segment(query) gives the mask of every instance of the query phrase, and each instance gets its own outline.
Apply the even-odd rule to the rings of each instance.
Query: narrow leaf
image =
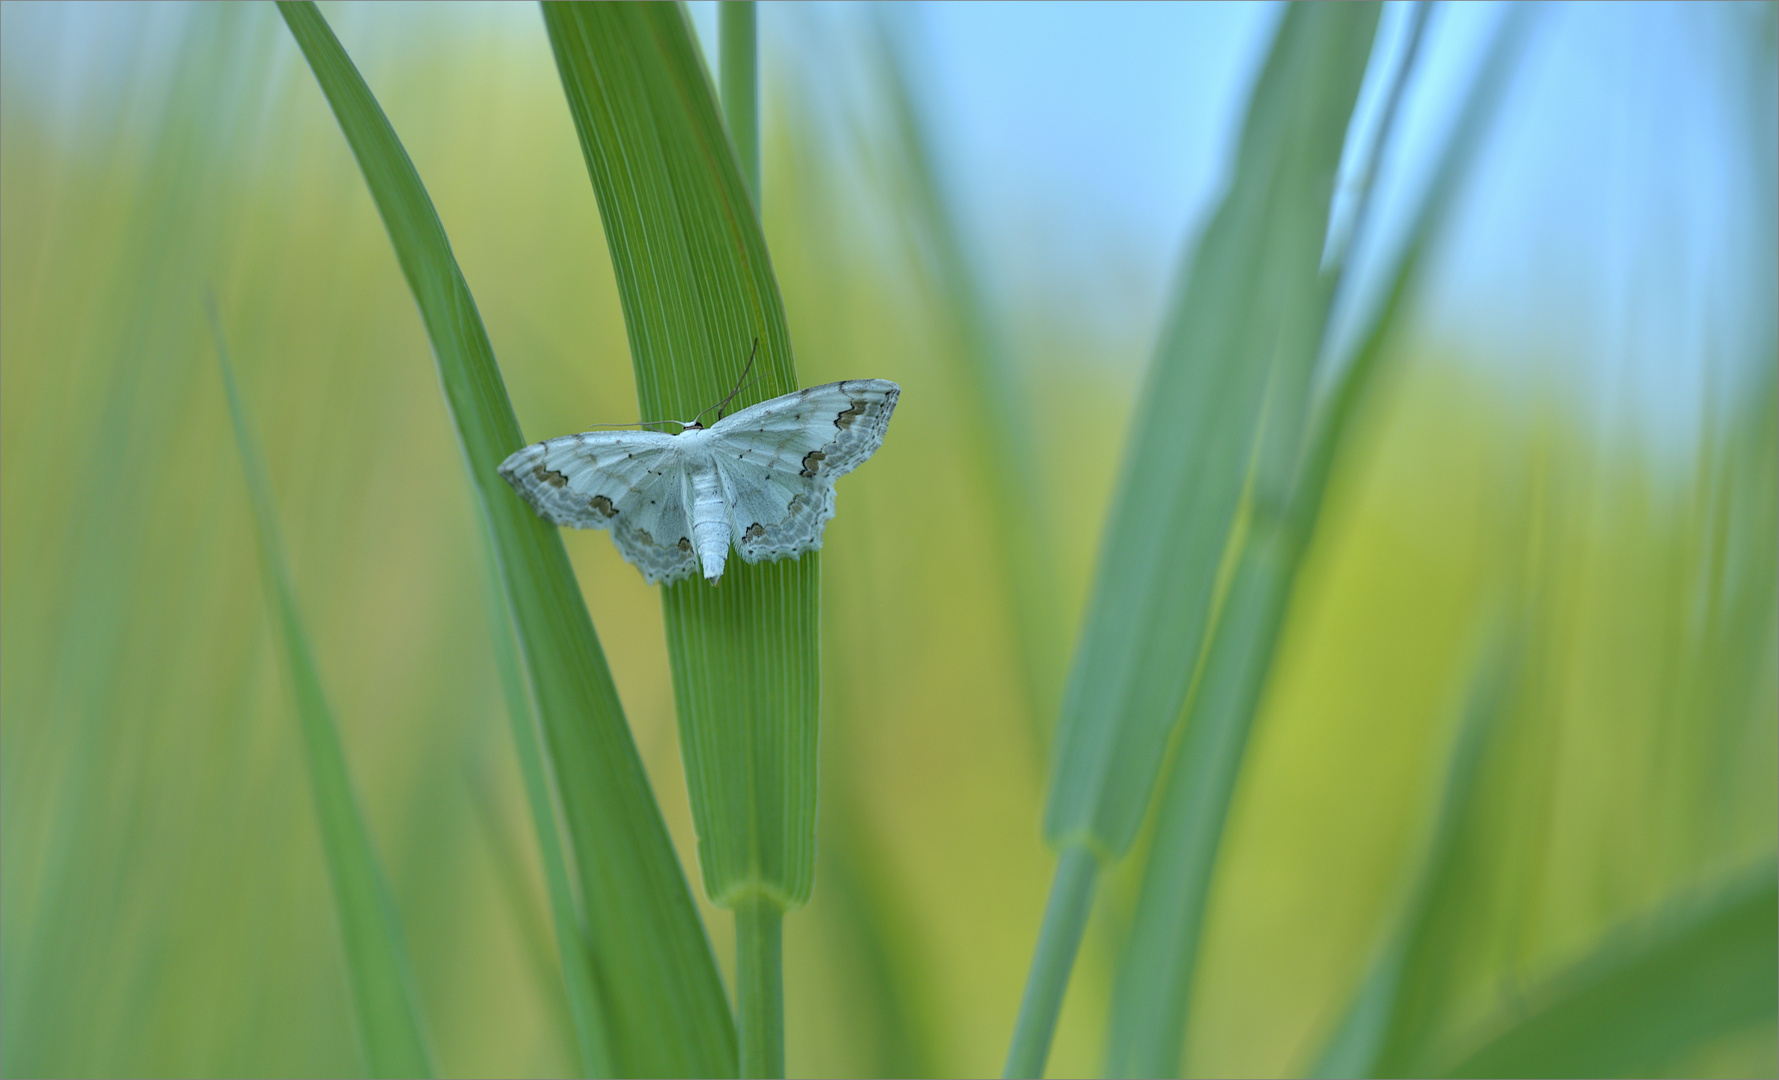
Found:
[[[1497,36],[1426,191],[1409,222],[1407,240],[1384,278],[1384,288],[1359,336],[1359,348],[1326,400],[1309,409],[1305,369],[1277,382],[1270,397],[1240,534],[1232,552],[1235,565],[1160,798],[1154,842],[1113,991],[1110,1071],[1117,1076],[1176,1071],[1190,1027],[1190,994],[1218,850],[1257,708],[1266,685],[1297,574],[1314,535],[1329,475],[1350,433],[1353,417],[1376,383],[1422,257],[1493,111],[1505,63],[1517,43],[1518,16]],[[1386,101],[1385,119],[1369,157],[1373,161],[1391,134],[1389,124],[1420,35],[1424,7],[1412,12],[1404,67]],[[1327,355],[1330,307],[1323,303],[1319,350]],[[1364,200],[1354,216],[1363,225],[1370,200]]]
[[[357,803],[340,740],[290,582],[263,456],[242,404],[213,302],[209,311],[221,375],[251,501],[258,536],[262,574],[291,680],[322,841],[338,914],[359,1035],[370,1075],[381,1077],[431,1076],[432,1069],[399,918]]]
[[[1319,271],[1335,174],[1378,14],[1371,5],[1294,5],[1288,9],[1251,101],[1230,189],[1203,237],[1142,390],[1087,615],[1063,703],[1045,834],[1056,844],[1087,844],[1115,856],[1127,850],[1143,817],[1205,638],[1217,579],[1248,475],[1269,383],[1276,378],[1281,431],[1300,409],[1328,305],[1330,287]]]
[[[1257,700],[1288,601],[1290,551],[1284,537],[1273,535],[1244,545],[1184,732],[1159,800],[1157,833],[1113,991],[1107,1072],[1113,1076],[1173,1076],[1179,1069],[1209,885]]]
[[[760,132],[758,108],[757,15],[754,0],[724,0],[719,5],[720,71],[722,85],[722,105],[728,131],[735,146],[743,177],[757,214],[760,203]]]
[[[1320,271],[1335,176],[1378,19],[1375,5],[1292,5],[1287,9],[1248,107],[1233,178],[1184,278],[1140,396],[1094,586],[1062,706],[1045,833],[1064,852],[1061,867],[1079,867],[1074,848],[1112,859],[1127,851],[1145,814],[1198,663],[1257,460],[1263,480],[1290,474],[1335,281]],[[1050,1000],[1035,990],[1065,980],[1073,954],[1048,948],[1059,889],[1028,981],[1026,1005]],[[1008,1063],[1034,1072],[1048,1047],[1022,1047],[1017,1040],[1055,1024],[1022,1012]],[[1257,496],[1274,503],[1283,500],[1282,484],[1269,484]],[[1207,760],[1240,761],[1238,739],[1225,752]],[[1266,568],[1254,567],[1245,576],[1265,578]]]
[[[1461,1077],[1658,1075],[1681,1063],[1685,1055],[1713,1038],[1774,1017],[1779,1008],[1779,865],[1769,858],[1728,882],[1703,901],[1686,897],[1648,921],[1609,936],[1590,956],[1527,995],[1522,1006],[1488,1026],[1495,1030],[1444,1074]]]
[[[742,386],[731,407],[739,408],[798,388],[785,319],[760,227],[685,15],[676,4],[544,4],[545,21],[599,205],[628,330],[641,412],[648,419],[689,419]],[[756,565],[732,558],[718,587],[695,579],[663,587],[665,627],[705,890],[716,903],[732,907],[753,894],[768,896],[781,910],[807,901],[813,874],[819,684],[818,552],[800,558]],[[741,379],[757,340],[757,357],[745,383]]]
[[[860,153],[875,160],[892,196],[885,202],[901,216],[896,232],[943,328],[941,337],[968,422],[960,431],[981,504],[988,512],[1001,548],[995,561],[1018,654],[1034,748],[1044,753],[1062,682],[1062,660],[1066,644],[1047,504],[1034,465],[1037,455],[1024,372],[1009,361],[1009,349],[940,172],[930,120],[922,106],[906,47],[881,19],[872,38],[875,95],[886,111],[883,145],[867,140]]]
[[[1318,1077],[1357,1077],[1373,1075],[1401,1013],[1397,1005],[1406,969],[1424,942],[1422,932],[1430,905],[1459,873],[1466,822],[1472,818],[1480,763],[1512,694],[1517,647],[1502,643],[1478,668],[1464,706],[1457,739],[1451,753],[1432,834],[1397,927],[1378,954],[1344,1018],[1328,1042],[1311,1074]]]
[[[579,875],[589,942],[598,969],[613,1062],[625,1074],[728,1075],[734,1070],[733,1026],[710,949],[624,719],[614,686],[557,530],[540,520],[498,477],[495,466],[523,442],[484,328],[429,197],[382,111],[312,3],[282,2],[279,7],[318,80],[360,165],[422,315],[499,571],[533,702],[543,724]]]
[[[613,1069],[592,966],[561,843],[549,776],[508,615],[492,551],[484,543],[483,551],[489,598],[489,617],[499,680],[525,788],[528,809],[541,858],[567,1002],[580,1056],[580,1076],[611,1076]]]

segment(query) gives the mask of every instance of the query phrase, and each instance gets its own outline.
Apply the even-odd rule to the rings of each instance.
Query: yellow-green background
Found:
[[[268,621],[245,490],[202,309],[212,288],[272,477],[296,587],[374,838],[394,886],[440,1067],[450,1075],[562,1074],[573,1050],[534,847],[490,653],[473,512],[421,325],[360,176],[312,78],[269,5],[201,8],[57,111],[28,108],[7,83],[0,141],[0,728],[5,1070],[20,1074],[352,1074],[358,1066],[338,939],[289,693]],[[1585,950],[1608,928],[1770,853],[1776,842],[1774,361],[1769,350],[1686,445],[1645,452],[1635,435],[1603,438],[1554,379],[1537,393],[1494,377],[1482,346],[1411,333],[1398,369],[1338,472],[1246,764],[1213,894],[1188,1068],[1204,1075],[1304,1069],[1389,923],[1428,827],[1460,697],[1483,633],[1504,608],[1525,619],[1532,650],[1507,764],[1486,778],[1486,888],[1457,938],[1455,1029]],[[905,388],[885,449],[845,484],[824,550],[822,831],[814,902],[786,921],[788,1061],[793,1075],[994,1072],[1007,1045],[1052,866],[1039,837],[1050,701],[1028,702],[996,531],[972,461],[958,344],[892,233],[896,209],[858,155],[875,133],[835,131],[782,104],[807,89],[768,68],[764,216],[804,383],[870,375]],[[594,203],[541,27],[506,18],[432,25],[424,9],[370,18],[328,9],[428,185],[487,325],[527,438],[634,416],[625,336]],[[1054,670],[1066,663],[1151,326],[1109,332],[1056,309],[1004,312],[1027,392],[1054,574]],[[696,890],[696,865],[656,595],[597,532],[566,540],[657,795]],[[1069,993],[1051,1073],[1097,1070],[1111,965],[1141,853],[1109,881]],[[1772,1022],[1707,1046],[1678,1072],[1773,1073]],[[726,968],[731,923],[705,906],[706,924]],[[7,5],[8,56],[32,25]],[[1560,369],[1573,343],[1551,340],[1537,364]]]

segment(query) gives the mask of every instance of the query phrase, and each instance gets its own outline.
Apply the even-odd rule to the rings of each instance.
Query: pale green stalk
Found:
[[[783,909],[777,901],[757,892],[741,899],[734,905],[737,947],[736,986],[740,1074],[744,1078],[772,1078],[785,1076],[782,939]]]
[[[1099,870],[1097,858],[1085,847],[1071,846],[1062,851],[1040,932],[1039,940],[1003,1072],[1006,1078],[1041,1078],[1074,961],[1083,936]]]

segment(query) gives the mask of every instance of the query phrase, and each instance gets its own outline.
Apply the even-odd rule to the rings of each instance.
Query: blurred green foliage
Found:
[[[56,127],[8,86],[0,101],[0,891],[5,1074],[353,1074],[358,1064],[343,957],[297,729],[201,298],[213,285],[248,411],[263,441],[291,573],[364,813],[404,926],[438,1069],[445,1074],[567,1074],[578,1054],[484,604],[480,525],[421,323],[357,168],[274,10],[220,4],[192,9],[162,58],[149,47]],[[1613,973],[1761,947],[1759,879],[1779,842],[1778,411],[1771,340],[1750,366],[1757,377],[1675,462],[1598,440],[1561,395],[1504,391],[1482,356],[1410,332],[1335,469],[1254,726],[1209,894],[1185,1070],[1204,1075],[1308,1071],[1393,942],[1414,935],[1399,981],[1407,1072],[1492,1061],[1529,1017],[1577,1015],[1641,984]],[[988,1074],[1004,1054],[1052,866],[1039,834],[1045,768],[1029,747],[1044,674],[1065,665],[1067,642],[1031,629],[1005,583],[1005,509],[987,493],[968,334],[894,224],[920,220],[907,189],[850,163],[851,145],[795,108],[798,74],[767,71],[762,214],[803,383],[880,375],[906,388],[885,450],[844,485],[822,558],[822,795],[813,899],[785,922],[788,1058],[794,1075]],[[623,321],[595,205],[540,21],[526,37],[430,31],[428,13],[328,10],[424,179],[475,296],[526,435],[541,437],[635,415]],[[1145,341],[1104,339],[1051,311],[1002,312],[1053,542],[1020,565],[1045,568],[1055,624],[1077,627]],[[658,597],[597,533],[563,536],[682,867],[697,867]],[[1051,1072],[1082,1076],[1102,1068],[1110,980],[1149,840],[1108,879],[1064,1006]],[[1504,611],[1520,650],[1458,822],[1441,812],[1466,698]],[[1774,1073],[1772,1013],[1712,1031],[1654,1066],[1675,1075]],[[1588,1038],[1627,1043],[1636,1014],[1607,1011]],[[698,899],[720,963],[729,964],[729,920]],[[1700,993],[1735,1004],[1741,982],[1704,977]],[[867,145],[894,148],[895,132],[866,124]]]
[[[366,1070],[377,1077],[427,1077],[433,1070],[405,942],[380,860],[368,836],[310,640],[292,590],[273,498],[252,423],[244,412],[212,296],[205,299],[214,334],[219,367],[255,518],[262,573],[300,723],[302,741],[352,994]]]

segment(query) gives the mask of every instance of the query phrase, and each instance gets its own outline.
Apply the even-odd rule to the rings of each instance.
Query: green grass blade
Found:
[[[81,1052],[94,1046],[90,972],[116,970],[115,939],[93,928],[122,925],[134,889],[124,860],[94,856],[107,825],[108,763],[133,756],[118,727],[142,722],[125,705],[140,694],[122,675],[132,639],[132,610],[142,608],[141,536],[163,499],[158,487],[139,478],[169,476],[174,460],[182,385],[155,356],[168,342],[169,322],[189,322],[190,285],[166,273],[169,264],[191,259],[211,226],[204,211],[219,189],[190,151],[229,119],[215,86],[218,72],[250,67],[266,55],[242,44],[238,11],[197,8],[170,48],[167,98],[142,112],[139,136],[158,151],[139,165],[130,158],[121,117],[95,145],[106,187],[57,195],[132,209],[121,218],[81,215],[88,222],[106,221],[106,246],[69,249],[107,271],[79,291],[84,309],[62,308],[54,320],[83,327],[77,344],[6,346],[8,377],[31,367],[14,359],[47,352],[56,356],[58,380],[80,387],[78,368],[97,352],[105,357],[105,374],[89,390],[98,439],[75,438],[65,466],[83,475],[98,475],[124,459],[133,469],[108,498],[70,515],[49,533],[75,572],[47,629],[7,629],[0,767],[0,847],[8,851],[0,883],[0,1010],[8,1019],[0,1036],[0,1070],[11,1077],[83,1069]],[[65,207],[27,225],[11,170],[0,187],[9,217],[0,232],[12,237],[68,217]],[[18,738],[35,726],[65,741],[65,765],[50,766]],[[42,519],[40,511],[13,509],[31,488],[8,473],[6,521]],[[15,409],[4,428],[17,438],[20,413],[68,417],[21,404],[33,400],[9,385],[2,397]],[[9,298],[2,324],[10,333],[45,319]],[[46,823],[39,862],[17,838],[34,821]],[[35,862],[35,885],[25,905],[12,875]],[[11,285],[45,278],[10,263],[0,275]],[[20,673],[39,667],[38,690],[16,697]],[[31,554],[9,541],[6,566],[33,566]],[[10,166],[39,160],[34,147],[4,154]],[[8,584],[0,611],[16,612],[21,590]],[[25,659],[19,644],[26,636],[43,642],[37,657]],[[63,188],[73,177],[54,165],[46,187]],[[111,841],[98,851],[134,851],[132,839]],[[0,128],[15,136],[23,128],[9,113]],[[14,577],[54,581],[56,576],[37,569]],[[29,458],[10,449],[5,454],[13,465]]]
[[[777,899],[761,893],[745,893],[735,905],[736,955],[736,998],[739,1076],[748,1077],[783,1077],[785,1073],[785,1048],[782,927],[785,908]],[[758,102],[757,12],[754,0],[727,0],[719,6],[721,95],[724,118],[757,219],[761,204],[760,125]]]
[[[374,1077],[431,1076],[432,1067],[398,914],[357,803],[334,718],[327,701],[289,577],[263,457],[242,405],[219,322],[213,304],[210,313],[220,370],[258,532],[263,577],[292,684],[323,847],[335,899],[357,1023],[367,1067]]]
[[[929,120],[922,109],[905,46],[881,19],[874,32],[875,91],[887,112],[883,125],[885,150],[868,141],[861,153],[881,159],[877,168],[891,189],[887,204],[897,212],[910,263],[944,325],[942,341],[963,408],[973,421],[962,430],[981,504],[988,509],[1003,552],[998,564],[1011,632],[1016,641],[1035,750],[1044,753],[1060,690],[1066,642],[1050,519],[1034,466],[1038,453],[1027,419],[1031,414],[1025,374],[1010,363],[1003,327],[992,309],[941,176]]]
[[[684,15],[674,4],[545,4],[545,19],[601,211],[628,328],[641,410],[644,417],[689,417],[720,401],[740,380],[756,338],[758,358],[732,409],[792,391],[797,382],[781,303],[756,217]],[[819,692],[816,552],[799,559],[754,565],[732,558],[718,587],[696,579],[663,588],[666,632],[706,891],[719,904],[732,905],[751,892],[771,895],[783,908],[802,904],[808,897],[813,867],[816,723]]]
[[[545,22],[601,212],[629,336],[642,417],[683,418],[703,412],[740,386],[734,409],[792,391],[798,386],[783,309],[753,202],[683,10],[672,4],[544,4]],[[696,578],[662,588],[664,620],[685,764],[706,894],[737,914],[737,976],[743,1073],[780,1075],[784,1065],[778,918],[807,900],[813,882],[819,700],[819,552],[757,566],[734,558],[718,588]],[[743,147],[757,160],[757,121],[742,89],[728,101]],[[723,35],[740,47],[743,24],[729,21]],[[751,378],[740,382],[755,348]],[[732,75],[752,65],[737,58]]]
[[[754,0],[725,0],[719,5],[720,71],[722,104],[727,127],[737,152],[738,161],[756,213],[759,209],[761,180],[758,98],[757,15]]]
[[[1703,902],[1691,899],[1675,903],[1646,924],[1613,935],[1587,958],[1528,995],[1523,1005],[1499,1021],[1494,1032],[1444,1074],[1462,1077],[1657,1075],[1681,1062],[1686,1054],[1710,1039],[1774,1017],[1779,1003],[1779,867],[1770,858],[1725,884]]]
[[[1177,1071],[1189,1022],[1190,994],[1205,910],[1220,842],[1258,704],[1271,668],[1296,576],[1314,534],[1327,481],[1360,404],[1379,380],[1381,364],[1433,231],[1444,215],[1498,97],[1501,74],[1518,38],[1504,31],[1497,38],[1410,225],[1404,249],[1396,259],[1353,359],[1311,423],[1305,405],[1307,383],[1279,383],[1289,392],[1271,399],[1230,587],[1213,629],[1201,677],[1163,787],[1154,842],[1114,987],[1109,1069],[1113,1075],[1159,1075]],[[1410,29],[1410,60],[1421,28],[1418,10]],[[1372,156],[1390,136],[1387,115]],[[1362,203],[1355,218],[1364,221],[1367,204]]]
[[[1334,176],[1377,19],[1374,6],[1307,6],[1289,8],[1252,98],[1229,192],[1209,225],[1180,293],[1143,388],[1084,626],[1063,703],[1045,833],[1055,844],[1087,844],[1115,855],[1127,850],[1144,815],[1206,633],[1219,571],[1248,473],[1270,380],[1305,381],[1319,343],[1330,288],[1319,271]]]
[[[1405,89],[1415,68],[1425,31],[1432,0],[1410,0],[1407,12],[1402,55],[1393,72],[1384,96],[1375,137],[1363,153],[1351,181],[1356,197],[1355,210],[1347,221],[1331,227],[1329,261],[1343,270],[1352,255],[1353,240],[1366,233],[1370,214],[1376,204],[1372,194],[1384,148],[1389,144]]]
[[[1182,738],[1159,799],[1157,833],[1113,992],[1108,1050],[1109,1076],[1172,1076],[1179,1071],[1201,930],[1215,860],[1247,742],[1252,717],[1286,607],[1290,575],[1285,566],[1290,557],[1281,536],[1244,544]]]
[[[1117,858],[1129,848],[1141,823],[1206,638],[1221,573],[1257,453],[1291,460],[1334,285],[1320,267],[1336,170],[1377,23],[1376,7],[1293,5],[1287,11],[1251,100],[1229,192],[1213,218],[1185,277],[1141,393],[1087,614],[1062,704],[1045,833],[1063,852],[1062,868],[1081,865],[1071,848]],[[1029,989],[1066,981],[1072,954],[1040,949],[1029,977],[1027,1002],[1049,1000]],[[1046,1030],[1055,1023],[1021,1014],[1018,1031]],[[1272,414],[1267,443],[1259,443],[1263,410]]]
[[[544,727],[580,880],[589,940],[599,974],[613,1064],[623,1073],[725,1075],[734,1068],[733,1028],[710,948],[624,720],[611,677],[556,529],[539,520],[499,479],[495,466],[524,443],[474,303],[428,196],[385,116],[317,10],[309,3],[280,3],[280,9],[311,66],[357,158],[426,325],[470,477],[495,554],[532,698]]]
[[[1042,1077],[1074,960],[1084,933],[1099,870],[1095,854],[1085,847],[1076,846],[1063,850],[1040,932],[1031,977],[1026,985],[1003,1073],[1006,1078]]]
[[[1399,925],[1404,929],[1392,935],[1376,959],[1344,1016],[1310,1073],[1318,1077],[1371,1076],[1376,1069],[1400,1014],[1398,1003],[1405,972],[1421,942],[1416,937],[1439,890],[1450,885],[1459,871],[1465,823],[1473,816],[1479,766],[1494,731],[1498,730],[1513,690],[1515,652],[1500,646],[1479,668],[1465,704],[1458,735],[1448,765],[1432,836]]]
[[[526,692],[522,666],[500,588],[499,573],[491,550],[482,546],[489,597],[489,619],[494,642],[496,666],[526,793],[527,806],[539,848],[565,992],[580,1057],[580,1075],[595,1077],[612,1076],[613,1068],[592,964],[561,843],[549,777],[531,703]]]
[[[922,937],[912,929],[904,906],[897,902],[894,886],[887,881],[880,844],[860,819],[862,811],[854,806],[835,806],[849,797],[832,786],[823,801],[822,902],[838,930],[837,944],[847,958],[852,984],[861,1001],[854,1025],[867,1031],[871,1052],[857,1072],[862,1075],[889,1077],[940,1076],[932,1033],[921,1007],[932,998],[922,981]]]
[[[1319,403],[1303,460],[1290,485],[1287,518],[1306,544],[1329,475],[1348,434],[1354,414],[1379,379],[1378,372],[1410,290],[1417,280],[1422,261],[1433,242],[1489,128],[1530,25],[1532,10],[1529,5],[1515,5],[1498,24],[1477,74],[1469,88],[1427,186],[1406,229],[1404,240],[1363,328],[1351,361],[1325,400]],[[1425,5],[1417,5],[1409,49],[1411,61],[1424,28]],[[1355,217],[1361,229],[1369,215],[1371,201],[1367,198]],[[1387,126],[1381,133],[1375,156],[1389,132]],[[1396,113],[1393,93],[1386,122]],[[1368,165],[1363,174],[1369,178],[1376,165]]]

